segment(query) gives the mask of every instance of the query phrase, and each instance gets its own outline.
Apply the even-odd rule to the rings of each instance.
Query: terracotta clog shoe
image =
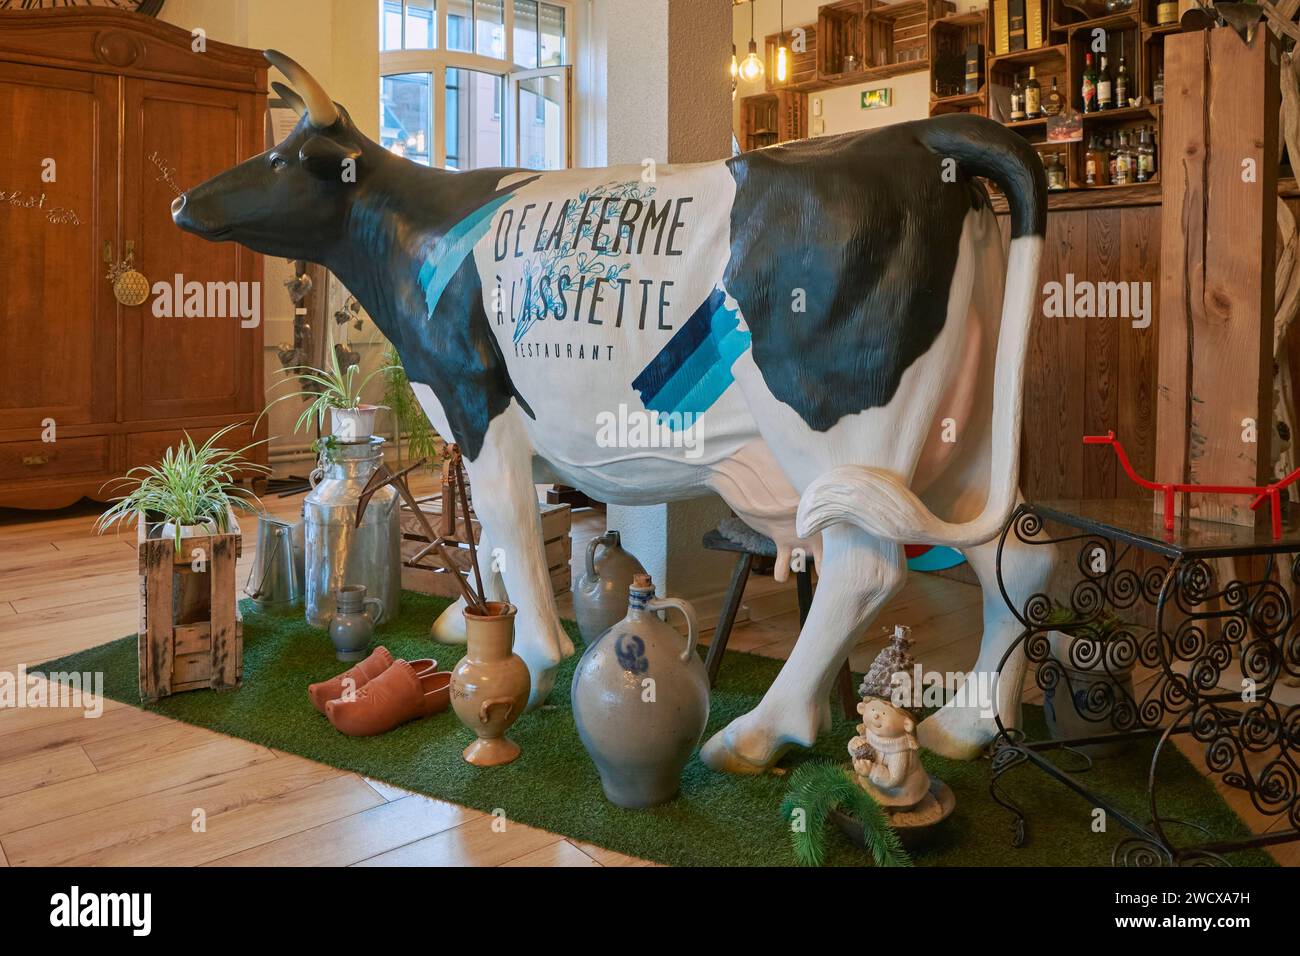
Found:
[[[352,680],[351,690],[357,691],[391,667],[394,659],[389,651],[381,645],[366,658],[345,671],[326,681],[309,685],[308,692],[313,705],[322,714],[326,714],[326,706],[329,701],[342,697],[347,687],[346,681]]]
[[[326,705],[326,714],[336,729],[350,736],[370,736],[386,732],[409,721],[441,712],[448,707],[450,698],[450,672],[436,672],[435,667],[429,666],[420,671],[410,662],[398,659],[392,666],[361,688],[353,701],[331,700]],[[418,664],[429,664],[433,662],[422,661]]]

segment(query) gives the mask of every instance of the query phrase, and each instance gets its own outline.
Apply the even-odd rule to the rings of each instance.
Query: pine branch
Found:
[[[877,866],[912,866],[911,861],[885,812],[872,797],[857,784],[843,767],[830,762],[809,762],[798,767],[791,776],[790,788],[781,806],[782,816],[792,824],[791,837],[796,858],[802,866],[821,866],[825,860],[827,822],[832,811],[838,807],[862,823],[865,844]],[[795,826],[795,814],[803,812],[802,828]]]

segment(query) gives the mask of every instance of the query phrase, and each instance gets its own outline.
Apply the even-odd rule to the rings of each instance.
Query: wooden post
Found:
[[[1277,36],[1261,26],[1250,47],[1229,27],[1165,38],[1166,103],[1164,120],[1160,351],[1156,480],[1205,484],[1262,485],[1271,480],[1272,378],[1272,330],[1275,262],[1280,51]],[[1246,496],[1189,495],[1190,515],[1245,526],[1268,517],[1250,512]]]

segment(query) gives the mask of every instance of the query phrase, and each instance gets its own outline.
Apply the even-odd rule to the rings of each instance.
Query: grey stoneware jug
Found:
[[[645,569],[636,557],[622,548],[619,531],[611,530],[589,542],[586,553],[585,571],[573,589],[573,602],[576,621],[584,644],[590,645],[609,628],[623,618],[627,611],[628,590],[636,574],[645,574]],[[595,556],[601,548],[603,552],[598,565]]]
[[[653,806],[670,800],[679,792],[681,774],[701,738],[709,715],[709,682],[704,663],[696,652],[697,622],[692,606],[678,599],[656,598],[650,575],[638,573],[629,589],[627,614],[586,649],[576,668],[571,691],[572,712],[582,744],[598,769],[605,796],[617,806],[635,809]],[[657,616],[656,611],[669,608],[679,610],[687,620],[689,634],[685,637]]]

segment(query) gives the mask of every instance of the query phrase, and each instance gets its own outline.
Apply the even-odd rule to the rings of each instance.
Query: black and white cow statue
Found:
[[[835,675],[864,629],[905,580],[904,543],[947,545],[963,550],[984,588],[984,634],[976,672],[994,672],[1018,630],[995,585],[992,541],[1016,503],[1023,372],[1045,225],[1045,185],[1041,162],[1019,136],[984,118],[955,115],[768,148],[712,163],[535,172],[508,168],[455,172],[426,168],[392,154],[362,135],[313,78],[287,56],[266,52],[295,89],[274,84],[303,114],[284,142],[178,197],[171,212],[179,227],[213,241],[234,240],[262,254],[318,262],[340,278],[395,347],[434,428],[464,451],[484,536],[479,555],[505,555],[494,596],[518,605],[516,647],[534,679],[530,707],[547,698],[560,660],[573,653],[551,592],[533,484],[535,455],[553,477],[603,501],[638,506],[717,493],[745,522],[777,542],[781,578],[799,547],[815,558],[820,585],[794,651],[759,705],[707,741],[701,756],[714,769],[760,773],[789,745],[811,745],[830,717],[829,698]],[[972,757],[993,738],[992,710],[965,697],[923,723],[920,742],[947,756]],[[1010,541],[1003,565],[1019,592],[1038,591],[1049,569]],[[1009,261],[985,190],[974,175],[996,182],[1011,205]],[[996,706],[1015,723],[1023,664],[1014,659],[1004,672]],[[457,607],[436,624],[440,638],[458,638]]]

